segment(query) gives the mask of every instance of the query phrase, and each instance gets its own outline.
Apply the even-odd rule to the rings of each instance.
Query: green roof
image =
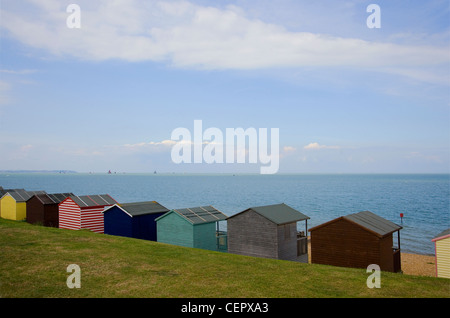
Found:
[[[230,219],[238,214],[251,210],[257,213],[278,225],[280,225],[310,219],[310,217],[291,207],[283,203],[277,204],[263,206],[253,207],[247,209],[234,215],[229,217]]]

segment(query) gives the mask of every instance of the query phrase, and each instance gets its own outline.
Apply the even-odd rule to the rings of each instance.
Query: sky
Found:
[[[256,163],[210,163],[174,163],[172,149],[180,140],[171,137],[176,128],[186,128],[194,139],[194,121],[201,121],[203,130],[215,128],[223,133],[225,139],[206,140],[202,134],[197,135],[206,147],[210,142],[216,150],[225,149],[226,128],[279,129],[278,148],[268,140],[269,147],[279,158],[277,173],[450,173],[450,6],[448,0],[412,1],[375,1],[225,0],[219,1],[61,0],[0,0],[0,170],[73,170],[81,172],[97,172],[236,173],[260,173],[263,163],[260,156]],[[370,4],[378,4],[379,11],[366,10]],[[379,27],[368,27],[374,21],[379,22]],[[259,133],[258,142],[266,140]]]

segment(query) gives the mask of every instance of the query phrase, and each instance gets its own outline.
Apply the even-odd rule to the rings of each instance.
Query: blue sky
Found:
[[[179,126],[193,131],[194,120],[202,120],[203,127],[232,128],[280,128],[280,173],[450,173],[450,15],[448,1],[299,1],[295,0],[177,1],[115,1],[1,0],[0,33],[0,169],[64,169],[80,171],[158,172],[259,172],[259,164],[174,164],[171,159],[171,132]],[[71,2],[80,5],[81,28],[68,29],[66,8]],[[381,29],[368,28],[366,7],[372,3],[378,4],[381,10]]]

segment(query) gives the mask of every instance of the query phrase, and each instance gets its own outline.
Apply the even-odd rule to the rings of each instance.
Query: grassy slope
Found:
[[[367,274],[365,270],[318,265],[249,257],[169,245],[155,242],[98,234],[87,231],[74,231],[51,228],[0,219],[0,297],[15,298],[42,297],[155,297],[188,298],[205,297],[229,297],[233,298],[262,297],[274,298],[313,297],[450,297],[450,280],[389,273],[381,273],[381,289],[369,289],[366,284]],[[81,269],[81,289],[69,289],[65,282],[69,275],[66,271],[68,264],[78,264]]]

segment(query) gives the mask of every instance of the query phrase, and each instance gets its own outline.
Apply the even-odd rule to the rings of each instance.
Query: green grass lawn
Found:
[[[99,234],[88,231],[75,231],[59,229],[0,219],[0,298],[70,298],[74,297],[107,298],[129,297],[148,298],[267,298],[355,297],[450,298],[450,279],[426,277],[381,272],[381,288],[369,289],[366,284],[369,273],[363,270],[250,257],[175,246],[149,241]],[[66,270],[69,264],[78,264],[81,270],[81,288],[68,289],[66,281],[70,274]]]

